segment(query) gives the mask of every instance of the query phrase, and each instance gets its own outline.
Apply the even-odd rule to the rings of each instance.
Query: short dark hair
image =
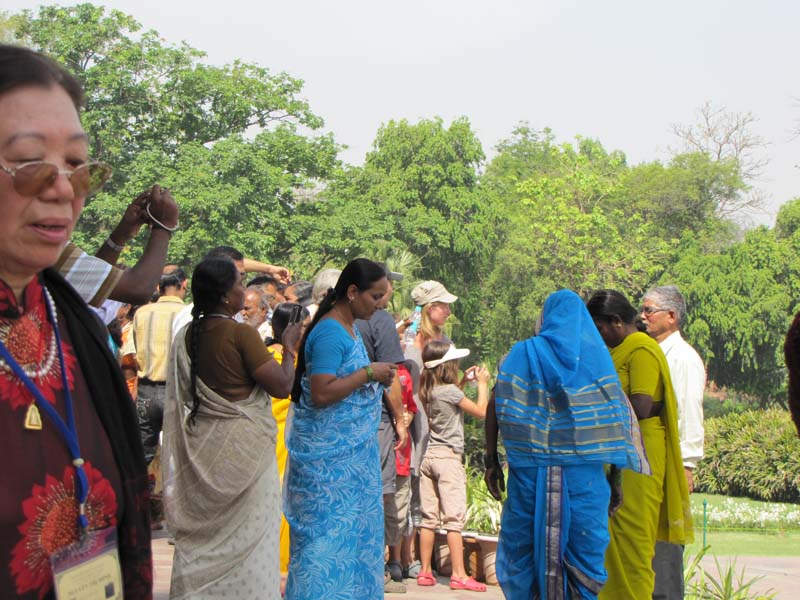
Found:
[[[25,47],[5,44],[0,44],[0,96],[19,87],[28,86],[37,86],[47,88],[55,86],[61,87],[69,96],[78,111],[85,105],[85,96],[81,83],[61,65],[50,57]]]
[[[279,283],[275,278],[269,275],[263,275],[263,274],[255,277],[248,282],[247,281],[246,287],[258,287],[269,284],[272,284],[278,287]]]
[[[205,255],[203,259],[215,257],[226,257],[233,261],[241,261],[244,259],[244,255],[236,249],[230,246],[219,246],[209,250]]]
[[[166,274],[162,275],[159,281],[158,287],[161,294],[169,287],[180,287],[187,278],[185,271],[181,268],[177,267]]]

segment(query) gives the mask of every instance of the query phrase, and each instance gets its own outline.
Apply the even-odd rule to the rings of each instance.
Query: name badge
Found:
[[[50,559],[53,573],[56,598],[60,600],[123,600],[122,578],[117,546],[116,528],[110,528],[88,532],[82,539],[52,554]]]

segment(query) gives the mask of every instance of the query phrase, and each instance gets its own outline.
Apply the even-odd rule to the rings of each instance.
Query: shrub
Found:
[[[487,534],[497,534],[499,530],[503,503],[496,500],[492,497],[483,479],[484,470],[466,464],[467,476],[467,500],[466,529]],[[504,477],[508,478],[506,473]]]
[[[770,531],[800,531],[800,505],[788,503],[765,502],[742,498],[735,498],[723,496],[707,496],[707,525],[709,530],[746,530],[763,532]],[[692,497],[692,511],[695,525],[698,530],[703,522],[703,505],[701,499],[705,497],[695,493]]]
[[[722,417],[709,419],[705,423],[705,458],[699,463],[695,478],[697,491],[732,496],[744,496],[759,500],[800,503],[800,441],[787,411],[775,409],[731,413]]]
[[[750,588],[764,576],[759,576],[747,579],[746,569],[742,569],[737,572],[735,559],[725,566],[721,565],[717,557],[713,555],[717,576],[702,567],[701,561],[710,547],[706,546],[694,557],[684,556],[684,574],[685,596],[688,600],[772,600],[777,596],[771,589],[763,594],[752,592]]]

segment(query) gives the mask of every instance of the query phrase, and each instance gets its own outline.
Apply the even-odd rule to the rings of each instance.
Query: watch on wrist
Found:
[[[104,244],[117,253],[121,252],[124,248],[126,244],[118,244],[112,240],[110,236],[105,240]]]

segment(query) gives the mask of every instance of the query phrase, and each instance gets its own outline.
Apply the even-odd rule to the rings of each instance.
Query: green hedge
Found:
[[[697,491],[732,496],[743,496],[758,500],[800,503],[800,440],[787,410],[769,409],[733,413],[705,421],[705,458],[698,466],[695,478]]]

